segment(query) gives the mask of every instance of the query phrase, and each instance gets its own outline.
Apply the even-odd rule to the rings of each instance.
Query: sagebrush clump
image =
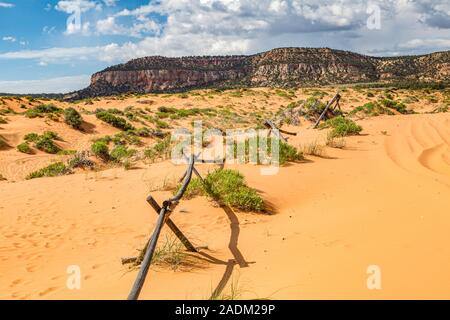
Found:
[[[104,141],[99,140],[99,141],[94,142],[91,147],[91,150],[95,156],[104,160],[108,160],[109,158],[109,149],[108,144]]]
[[[65,123],[76,129],[80,129],[83,122],[82,116],[81,115],[78,111],[73,108],[69,107],[71,108],[67,108],[64,112],[64,117]]]
[[[47,105],[40,105],[27,110],[25,113],[25,117],[31,118],[42,117],[46,115],[57,115],[61,113],[62,109],[53,105],[54,104],[49,104]]]
[[[197,177],[193,178],[186,191],[185,196],[187,199],[202,195],[207,195],[227,206],[244,211],[259,212],[263,212],[267,210],[264,202],[260,195],[246,184],[244,177],[239,171],[228,169],[218,169],[208,174],[203,182]]]
[[[111,112],[107,111],[101,111],[96,113],[96,117],[101,120],[117,128],[125,131],[130,130],[134,130],[134,127],[124,119],[120,117],[113,115]]]
[[[321,126],[321,128],[332,128],[331,132],[329,133],[329,137],[341,137],[354,135],[358,135],[362,131],[362,127],[358,125],[353,121],[349,119],[339,116],[337,117],[333,118],[326,121]]]
[[[33,150],[32,149],[29,145],[29,144],[25,142],[23,143],[22,143],[17,146],[17,150],[22,153],[29,154],[33,154]]]
[[[71,172],[63,162],[57,162],[39,170],[31,173],[25,178],[28,180],[37,178],[48,177],[53,177],[65,175]]]

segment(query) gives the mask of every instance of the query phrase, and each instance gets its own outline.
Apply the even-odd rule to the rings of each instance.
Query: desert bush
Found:
[[[76,129],[80,129],[83,122],[82,116],[81,115],[78,111],[73,108],[67,108],[64,112],[65,119],[65,123]]]
[[[55,140],[60,139],[60,138],[56,132],[50,131],[45,131],[41,137],[44,139]]]
[[[264,202],[254,189],[248,187],[242,174],[235,170],[225,169],[227,170],[216,170],[207,175],[205,182],[208,194],[215,198],[223,201],[223,203],[231,207],[246,211],[264,211],[265,207]]]
[[[25,143],[22,143],[17,146],[17,150],[22,153],[28,154],[32,154],[33,152],[32,148],[30,147],[28,143],[24,142]]]
[[[107,143],[103,141],[100,140],[93,143],[91,147],[91,150],[95,156],[104,160],[110,159],[109,158],[109,148]]]
[[[8,122],[6,118],[0,116],[0,124],[7,124]]]
[[[68,162],[68,168],[72,169],[75,168],[93,168],[95,165],[95,163],[89,159],[89,155],[87,151],[78,151]]]
[[[203,184],[199,178],[193,178],[186,192],[185,196],[188,198],[192,198],[199,195],[208,195],[220,202],[226,205],[243,211],[264,212],[266,208],[263,200],[255,190],[249,187],[246,183],[243,175],[235,170],[228,169],[224,170],[218,169],[208,174],[205,179]],[[175,191],[175,194],[179,189],[180,185]]]
[[[31,118],[42,117],[47,114],[49,115],[54,114],[58,114],[62,112],[62,109],[53,105],[54,104],[49,104],[47,105],[40,105],[27,110],[25,113],[25,117]]]
[[[39,139],[39,135],[35,133],[30,133],[26,135],[25,134],[24,140],[27,142],[35,142]]]
[[[332,137],[341,137],[359,134],[362,130],[362,127],[358,125],[353,121],[340,116],[337,117],[333,118],[326,121],[321,126],[321,128],[332,128],[332,131],[328,134]]]
[[[302,150],[303,154],[320,157],[324,157],[325,153],[323,145],[321,145],[316,141],[314,141],[303,146]]]
[[[138,146],[142,144],[142,142],[140,138],[136,134],[136,130],[131,130],[133,131],[121,132],[111,137],[111,141],[116,145],[123,145],[127,144],[136,145]]]
[[[118,117],[107,111],[103,111],[96,113],[96,117],[101,120],[117,128],[125,131],[134,129],[135,128],[124,119],[119,117]]]
[[[449,106],[447,105],[442,105],[436,108],[432,111],[430,112],[433,113],[445,113],[449,111]]]
[[[391,99],[382,99],[380,102],[382,106],[393,109],[399,112],[399,113],[406,114],[410,113],[410,111],[408,111],[406,105],[403,103],[395,101]]]
[[[150,137],[152,132],[151,131],[151,130],[145,127],[140,128],[136,129],[134,133],[138,136],[143,137]]]
[[[76,154],[77,151],[75,150],[61,150],[56,154],[61,155],[72,155]]]
[[[114,161],[119,162],[123,160],[125,160],[131,157],[136,154],[137,151],[134,149],[130,149],[123,145],[117,145],[110,153],[110,158]]]
[[[385,107],[379,103],[377,102],[369,102],[352,110],[349,114],[350,115],[362,114],[368,116],[377,116],[383,114],[393,115],[394,114],[389,108]]]
[[[47,137],[42,136],[36,141],[35,146],[37,149],[45,152],[50,154],[54,154],[58,153],[61,149],[53,142],[53,140]]]
[[[279,148],[279,152],[278,161],[279,165],[284,165],[289,162],[301,161],[305,159],[304,158],[303,153],[293,146],[279,139],[278,138]],[[260,155],[261,149],[261,144],[258,136],[256,139],[256,145],[258,146],[257,155],[257,163],[262,164],[266,162],[265,160],[270,160],[268,159],[261,159]],[[241,159],[248,161],[250,160],[250,141],[248,138],[245,142],[244,150],[244,155],[245,159]],[[272,157],[272,139],[276,139],[271,137],[267,137],[267,144],[266,146],[267,156]],[[234,146],[234,154],[235,158],[238,158],[238,145],[235,141]],[[255,158],[251,160],[256,160]]]
[[[65,164],[61,162],[57,162],[39,170],[31,173],[26,177],[27,180],[44,177],[52,177],[65,175],[69,173],[70,173],[70,171],[66,166]]]
[[[282,141],[280,141],[279,156],[279,165],[283,165],[289,162],[292,162],[304,160],[304,157],[302,153],[297,150],[298,149],[289,144]]]
[[[326,145],[329,147],[334,148],[341,149],[345,148],[346,144],[345,139],[342,137],[336,137],[331,134],[331,132],[330,132],[327,137]]]
[[[172,137],[168,136],[166,138],[162,139],[159,141],[153,146],[149,148],[147,148],[144,152],[144,156],[148,159],[154,161],[158,159],[165,159],[170,155],[171,149],[170,151],[171,143],[171,138]]]
[[[154,119],[156,120],[154,121],[157,128],[162,129],[166,129],[170,128],[170,125],[168,123],[158,119]]]

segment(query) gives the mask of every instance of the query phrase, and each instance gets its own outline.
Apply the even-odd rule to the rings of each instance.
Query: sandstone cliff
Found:
[[[419,81],[448,81],[450,77],[450,51],[434,53],[426,55],[382,58],[366,56],[351,52],[324,48],[279,48],[267,52],[249,56],[222,56],[167,58],[159,56],[135,59],[123,64],[110,67],[93,75],[88,88],[69,94],[65,98],[72,99],[118,94],[128,92],[144,93],[159,92],[177,92],[194,88],[240,86],[238,85],[253,86],[291,87],[299,86],[406,80]]]

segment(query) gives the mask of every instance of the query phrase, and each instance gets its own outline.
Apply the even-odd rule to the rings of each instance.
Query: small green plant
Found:
[[[96,117],[101,120],[117,128],[125,131],[130,130],[134,130],[134,127],[125,120],[125,119],[118,117],[107,111],[101,111],[96,113]]]
[[[29,154],[33,154],[33,150],[32,149],[29,145],[29,144],[25,142],[23,143],[22,143],[17,146],[17,150],[22,153]]]
[[[388,98],[380,101],[381,105],[387,108],[393,109],[397,111],[402,114],[407,114],[412,112],[408,111],[406,105],[403,103],[394,101],[394,100]]]
[[[394,112],[388,108],[384,106],[377,102],[371,102],[367,103],[362,106],[357,107],[349,113],[349,115],[364,114],[362,115],[369,116],[378,116],[382,114],[394,115]]]
[[[362,131],[362,127],[358,125],[353,121],[349,119],[340,116],[327,120],[323,125],[322,123],[321,128],[333,128],[329,135],[332,137],[341,137],[353,135],[358,135]]]
[[[65,123],[76,129],[80,129],[83,122],[82,116],[81,115],[78,111],[71,107],[69,108],[68,108],[64,111]]]
[[[109,158],[109,148],[107,143],[103,141],[99,140],[99,141],[94,142],[91,147],[91,150],[95,156],[104,160],[108,160]]]
[[[44,139],[55,140],[61,139],[60,138],[56,132],[50,131],[46,131],[46,133],[45,131],[41,137]]]
[[[248,186],[245,182],[244,176],[240,173],[238,171],[229,169],[223,170],[218,169],[208,174],[204,180],[204,184],[199,178],[194,178],[191,182],[186,192],[186,198],[192,198],[199,195],[209,195],[214,199],[228,206],[244,211],[259,212],[263,212],[266,210],[265,205],[263,200],[256,191]],[[179,186],[175,191],[175,193],[179,190]]]
[[[289,162],[301,161],[304,160],[303,153],[293,146],[278,139],[278,165],[284,165]],[[259,136],[256,139],[256,143],[254,141],[251,143],[249,139],[245,141],[244,150],[244,160],[251,160],[255,161],[256,159],[250,159],[250,144],[256,144],[258,146],[257,158],[257,164],[263,164],[271,159],[265,159],[261,158],[262,154],[260,153],[266,153],[266,156],[273,158],[272,147],[275,138],[267,137],[266,150],[260,149],[265,147],[260,143]],[[238,144],[234,142],[234,154],[236,158],[241,157],[238,153]]]
[[[78,151],[68,162],[68,166],[70,169],[77,168],[94,168],[95,164],[94,162],[89,159],[89,155],[87,151]]]
[[[325,155],[324,147],[321,145],[316,141],[314,141],[303,146],[302,150],[303,154],[319,157],[324,157]]]
[[[430,112],[433,113],[444,113],[449,112],[449,106],[447,105],[442,105],[436,108],[432,111]]]
[[[136,154],[137,151],[134,149],[130,149],[123,145],[118,145],[111,151],[110,156],[110,157],[113,161],[120,162],[123,160],[126,160]]]
[[[70,171],[63,162],[57,162],[39,170],[31,173],[25,178],[28,180],[37,178],[48,177],[53,177],[65,175],[70,173]]]
[[[54,115],[58,114],[62,112],[62,109],[51,104],[47,104],[49,105],[40,105],[27,110],[25,113],[25,117],[31,118],[42,117],[47,114],[49,115],[54,114]]]
[[[144,156],[148,159],[152,161],[154,161],[158,159],[165,159],[170,155],[171,149],[170,151],[171,143],[171,138],[172,137],[168,136],[166,138],[162,139],[153,146],[149,148],[147,148],[144,152]]]
[[[336,137],[331,134],[331,132],[330,132],[327,137],[326,145],[331,148],[344,149],[346,145],[345,139],[342,137]]]
[[[24,140],[27,142],[35,142],[39,139],[39,135],[35,133],[30,133],[26,135],[25,134]]]
[[[47,137],[41,136],[37,141],[35,145],[35,147],[39,150],[43,151],[50,154],[56,154],[61,150],[53,141],[53,140]]]
[[[304,160],[304,158],[303,154],[296,149],[296,148],[289,144],[282,141],[280,141],[279,148],[279,165],[283,165],[289,162],[292,162]]]

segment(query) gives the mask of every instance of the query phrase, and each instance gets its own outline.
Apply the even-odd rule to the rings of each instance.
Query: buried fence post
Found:
[[[320,116],[317,120],[314,126],[313,125],[314,130],[318,126],[320,122],[326,114],[329,109],[333,103],[337,101],[339,103],[340,98],[339,91],[327,105],[326,107]]]
[[[166,224],[183,244],[189,252],[197,252],[197,250],[187,238],[169,217],[166,220]],[[159,215],[160,211],[161,213],[161,208],[157,202],[156,202],[152,196],[148,196],[147,201]]]
[[[279,139],[281,139],[286,142],[287,142],[287,138],[280,134],[283,133],[289,135],[295,136],[298,134],[296,133],[290,132],[280,129],[270,120],[266,120],[265,119],[264,124],[269,130],[269,136],[271,132],[274,132],[275,136]]]
[[[168,217],[173,206],[177,204],[181,199],[186,191],[191,180],[194,167],[194,156],[191,156],[189,166],[186,172],[183,184],[176,195],[168,200],[164,201],[161,208],[152,197],[147,198],[148,202],[159,214],[155,229],[145,248],[145,253],[141,263],[141,267],[131,290],[128,296],[128,300],[137,300],[139,296],[149,270],[159,237],[164,224],[170,221],[168,224],[170,227],[189,250],[197,251],[195,248]]]
[[[137,300],[146,278],[157,243],[160,234],[166,217],[168,207],[163,207],[160,212],[156,227],[154,233],[151,238],[146,249],[146,252],[144,256],[143,260],[141,264],[141,268],[134,283],[133,287],[128,297],[128,300]]]

